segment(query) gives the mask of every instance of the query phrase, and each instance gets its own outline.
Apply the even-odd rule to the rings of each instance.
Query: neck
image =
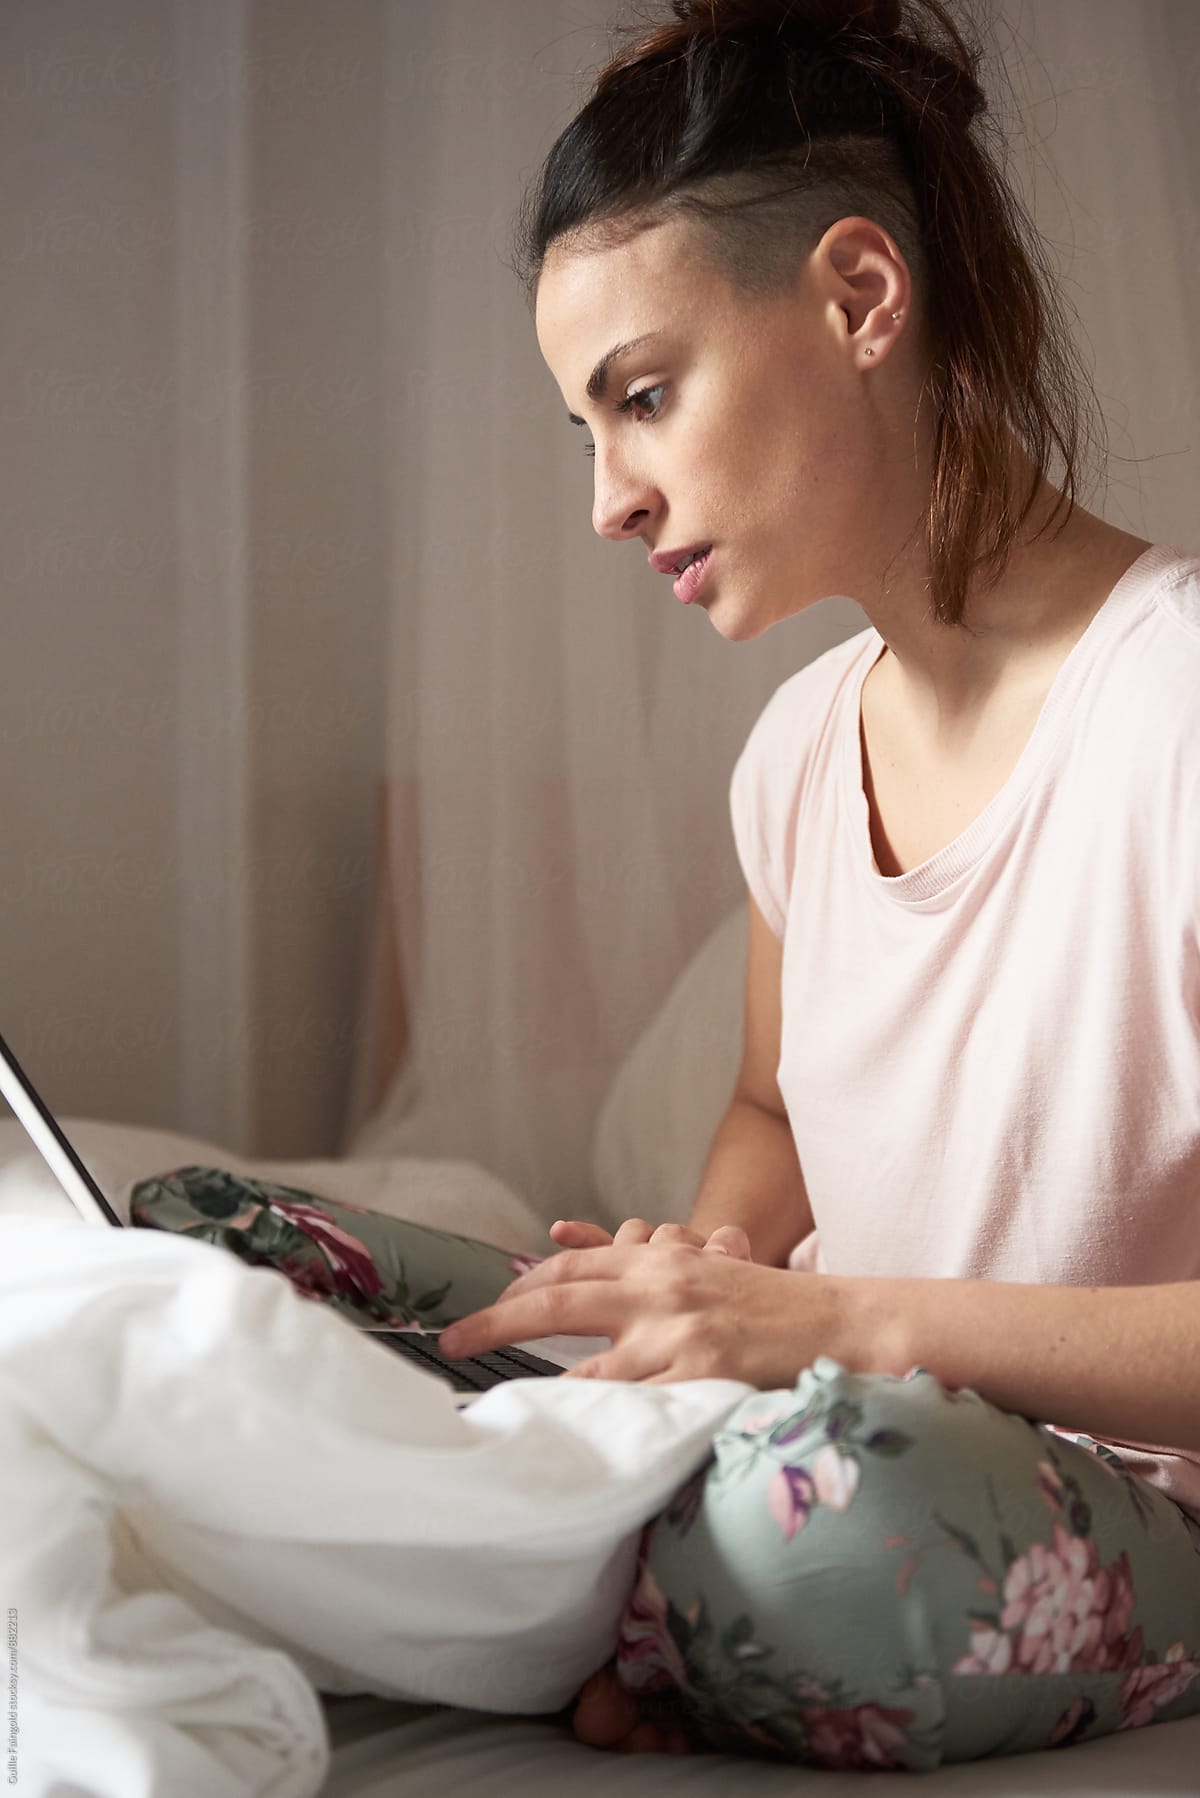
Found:
[[[931,615],[922,567],[928,569],[924,551],[914,551],[912,562],[874,603],[865,603],[865,610],[888,647],[879,667],[889,664],[888,678],[915,718],[942,739],[972,728],[992,702],[1060,665],[1128,567],[1150,546],[1075,505],[1064,525],[1065,507],[1054,526],[1039,536],[1038,531],[1052,515],[1059,495],[1045,482],[1036,505],[999,581],[990,589],[970,594],[963,627],[942,624]]]

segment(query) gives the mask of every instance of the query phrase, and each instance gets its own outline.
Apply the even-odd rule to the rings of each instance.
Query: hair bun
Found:
[[[903,0],[670,0],[680,36],[695,44],[707,37],[750,40],[763,47],[805,49],[855,64],[862,59],[864,69],[873,76],[890,69],[891,82],[885,80],[881,99],[889,118],[903,110],[898,93],[907,92],[919,112],[930,100],[964,128],[988,108],[973,63],[956,38],[947,39],[943,9],[921,0],[910,8],[912,19],[906,23]],[[932,11],[937,28],[931,33],[923,29]],[[882,58],[875,49],[883,41],[888,47]],[[679,46],[671,40],[671,53]]]
[[[677,19],[693,27],[720,32],[751,28],[807,36],[815,44],[824,44],[843,34],[892,38],[902,30],[902,0],[671,0]]]

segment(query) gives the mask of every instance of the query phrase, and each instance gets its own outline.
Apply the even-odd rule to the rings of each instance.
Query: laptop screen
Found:
[[[103,1226],[123,1227],[121,1219],[96,1184],[20,1066],[6,1042],[0,1036],[0,1090],[67,1195],[87,1222]]]

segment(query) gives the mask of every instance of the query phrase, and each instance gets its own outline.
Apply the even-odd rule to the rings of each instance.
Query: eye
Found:
[[[665,391],[665,385],[660,383],[651,385],[635,391],[614,406],[614,410],[622,414],[632,414],[639,423],[651,423],[656,419],[661,408],[661,397],[656,399],[652,409],[649,408],[649,402],[653,396],[661,396]],[[585,455],[594,459],[595,453],[595,443],[590,443],[585,448]],[[643,410],[643,402],[648,403]]]
[[[661,395],[665,390],[663,384],[655,384],[633,392],[615,406],[619,413],[632,413],[642,422],[650,422],[656,417],[659,409],[659,401],[651,411],[641,411],[641,403],[654,395]]]

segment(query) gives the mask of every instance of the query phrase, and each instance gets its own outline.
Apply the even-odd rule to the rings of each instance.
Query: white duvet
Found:
[[[451,1703],[493,1712],[557,1710],[612,1650],[619,1613],[631,1581],[639,1528],[704,1458],[710,1436],[749,1389],[719,1381],[653,1388],[589,1382],[520,1381],[457,1411],[448,1387],[402,1362],[265,1270],[250,1270],[222,1250],[151,1232],[91,1230],[55,1205],[25,1161],[4,1163],[0,1136],[0,1581],[9,1620],[17,1792],[121,1798],[298,1798],[321,1790],[329,1757],[316,1688]],[[159,1154],[142,1173],[180,1160]]]

